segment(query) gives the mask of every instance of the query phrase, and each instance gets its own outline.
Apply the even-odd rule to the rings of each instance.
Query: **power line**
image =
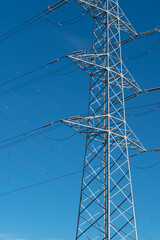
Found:
[[[30,80],[23,82],[25,83],[17,84],[16,86],[9,88],[7,88],[7,90],[0,92],[0,96],[2,96],[15,91],[22,88],[27,86],[31,84],[39,81],[49,77],[55,74],[56,76],[56,74],[65,70],[71,67],[73,67],[73,64],[71,63],[69,64],[67,64],[62,67],[58,68],[57,69],[53,71],[49,71],[48,73],[43,74],[38,77],[36,77]],[[77,68],[73,70],[70,72],[65,74],[69,74],[77,70]],[[5,82],[3,85],[6,84]],[[17,76],[16,80],[18,78]]]
[[[8,156],[15,160],[16,161],[20,163],[25,167],[29,169],[33,172],[39,175],[41,175],[41,177],[45,177],[46,179],[46,173],[47,175],[48,176],[53,177],[53,173],[52,175],[48,170],[46,170],[43,168],[39,166],[22,154],[16,151],[9,147],[9,151],[10,150],[17,155],[20,156],[20,159],[17,158],[12,155],[13,154],[8,153]],[[26,164],[22,161],[22,158],[26,161],[33,165],[35,167],[39,170],[41,170],[44,174],[45,172],[45,176],[44,176],[38,172],[33,169],[35,168],[32,168]],[[63,182],[60,181],[58,182],[64,185],[63,188],[66,191],[72,193],[73,191],[73,189],[67,184]],[[43,140],[43,142],[50,146],[51,149],[53,149],[53,146],[51,146],[46,142]],[[39,146],[39,149],[44,151],[42,146]],[[65,165],[65,169],[66,168],[66,164],[64,164],[64,161],[63,163],[61,159],[61,164]],[[31,143],[35,146],[37,146],[37,144],[35,144],[35,143],[31,141]],[[45,153],[47,153],[47,154],[49,153],[45,148]],[[59,158],[54,156],[54,160]],[[69,159],[70,162],[71,161],[68,157],[67,159],[67,164]],[[74,160],[73,162],[72,160],[72,165],[75,164]],[[56,151],[58,150],[54,147]],[[52,154],[49,154],[51,156],[52,158]],[[63,159],[65,156],[64,154]],[[62,188],[61,184],[60,187]],[[69,168],[68,165],[67,168]],[[78,165],[77,163],[76,165]]]
[[[1,83],[0,86],[1,87],[2,87],[15,81],[30,75],[36,72],[37,72],[42,69],[46,68],[48,71],[48,73],[41,74],[40,76],[33,78],[32,79],[16,85],[16,86],[11,87],[9,88],[5,88],[7,89],[1,92],[0,91],[0,96],[2,96],[15,91],[19,89],[27,86],[33,83],[49,77],[53,75],[66,75],[70,74],[74,72],[79,68],[77,67],[75,68],[71,71],[64,73],[60,74],[59,72],[61,72],[65,70],[71,68],[69,67],[73,67],[73,63],[70,63],[56,69],[54,71],[49,69],[49,65],[50,66],[63,59],[67,57],[67,55],[66,55],[59,58],[53,60],[49,62],[48,63],[36,68],[29,71],[23,74],[17,76],[6,81]],[[77,51],[80,52],[82,51]]]
[[[46,125],[43,125],[43,126],[29,131],[13,137],[11,138],[6,139],[0,142],[0,144],[7,142],[11,140],[18,139],[18,140],[11,142],[7,144],[1,146],[0,149],[1,150],[8,147],[16,144],[29,139],[42,134],[44,137],[50,140],[57,141],[61,141],[69,139],[73,137],[77,132],[70,136],[62,139],[57,139],[51,138],[45,135],[44,134],[44,133],[52,130],[60,126],[60,121],[55,121],[57,122],[50,123]],[[145,105],[134,107],[127,108],[127,109],[131,109],[138,108],[146,107],[159,104],[160,103],[154,103],[156,104],[151,104]],[[159,105],[156,109],[158,109],[160,107]],[[141,115],[143,114],[138,114]],[[59,125],[54,125],[57,124]],[[135,155],[137,155],[136,153]],[[155,109],[155,106],[154,108]],[[44,131],[41,131],[42,130]],[[154,168],[154,165],[153,166]]]
[[[63,74],[59,74],[59,72],[61,72],[73,66],[73,63],[70,63],[56,69],[54,71],[49,69],[48,67],[53,64],[67,57],[67,55],[65,55],[50,62],[34,69],[27,72],[23,74],[19,75],[18,76],[8,80],[7,81],[0,84],[0,88],[2,85],[2,87],[21,78],[23,78],[36,72],[39,70],[46,68],[48,71],[48,73],[42,74],[41,75],[30,80],[26,81],[23,83],[18,84],[15,86],[10,88],[6,88],[6,90],[1,92],[0,91],[0,96],[2,96],[15,91],[19,89],[29,85],[33,83],[49,77],[52,75],[65,75],[70,74],[74,72],[79,68],[77,67],[75,68],[71,71]],[[83,51],[79,51],[77,52],[81,52]]]
[[[131,117],[135,117],[142,116],[152,113],[160,108],[160,105],[157,105],[157,106],[150,109],[144,112],[138,113],[129,113],[131,114],[127,113],[125,114]]]
[[[16,80],[24,77],[34,73],[42,69],[47,67],[48,66],[53,64],[61,60],[67,56],[62,56],[62,57],[55,59],[49,62],[48,63],[38,67],[27,72],[23,74],[19,75],[16,77],[10,79],[4,82],[0,83],[0,87],[8,84]]]
[[[49,137],[42,133],[43,136],[48,139],[54,141],[64,141],[69,139],[76,135],[78,132],[75,133],[68,137],[59,139],[56,139]]]
[[[0,194],[0,198],[1,197],[19,192],[25,190],[31,190],[32,188],[46,184],[50,182],[53,182],[61,179],[64,178],[72,176],[82,172],[82,170],[74,172],[72,172],[72,173],[57,177],[49,179],[45,181],[40,182],[30,185],[19,188],[3,193]],[[42,195],[38,194],[35,192],[32,191],[30,192],[43,200],[48,201],[46,202],[52,203],[52,202],[48,200],[49,199],[43,197]],[[8,180],[12,180],[15,184],[15,182],[12,178],[8,177],[7,176]],[[154,216],[151,217],[155,218],[157,220]],[[145,214],[149,215],[148,213]],[[150,239],[150,237],[147,238]],[[17,182],[16,183],[17,185]]]
[[[138,54],[134,56],[123,57],[123,59],[130,60],[135,60],[139,58],[143,57],[149,54],[155,50],[160,44],[160,39],[158,39],[153,45],[152,47],[151,47],[147,50],[140,54]]]
[[[46,138],[53,141],[63,141],[71,138],[77,134],[77,132],[68,137],[61,139],[57,139],[51,138],[43,134],[50,131],[51,131],[60,127],[61,125],[61,121],[58,121],[54,123],[50,123],[41,127],[34,129],[24,133],[18,135],[4,140],[0,141],[0,144],[4,144],[5,145],[0,146],[0,150],[7,148],[11,146],[15,145],[24,141],[40,135],[42,135]],[[10,142],[9,143],[5,144],[6,142]],[[55,126],[55,123],[59,123],[57,124]],[[10,141],[13,140],[15,141]],[[14,140],[15,139],[17,140]]]
[[[126,110],[134,109],[148,107],[158,105],[160,105],[160,102],[156,103],[155,103],[143,105],[131,107],[126,108]]]
[[[148,93],[153,92],[159,90],[160,90],[160,87],[155,87],[157,88],[146,89],[142,90],[137,93],[134,93],[125,97],[124,100],[127,101],[140,95],[144,93]]]
[[[39,112],[29,105],[16,95],[12,93],[13,96],[15,97],[24,104],[35,114],[44,121],[48,121],[48,119],[47,119],[39,113]],[[72,166],[73,164],[78,165],[77,162],[71,160],[67,157],[66,156],[64,153],[62,154],[62,152],[54,146],[54,147],[44,140],[44,138],[40,140],[44,141],[42,142],[44,143],[52,149],[54,148],[54,150],[56,150],[59,154],[64,155],[62,156],[64,157],[60,159],[63,159],[66,158],[68,163],[68,161],[72,162]],[[44,152],[47,153],[48,156],[54,158],[52,159],[57,159],[59,161],[59,158],[56,157],[52,154],[45,149],[47,148],[44,148],[37,143],[34,142],[29,139],[32,144],[37,147]],[[28,131],[29,130],[30,132],[30,129],[29,129],[20,122],[14,117],[6,111],[4,110],[3,110],[12,120],[16,121],[16,123],[24,128]],[[64,135],[64,132],[58,128],[55,128],[59,131]],[[60,160],[60,162],[64,164],[65,163],[61,161],[63,160]],[[77,144],[75,140],[74,141],[72,140],[73,142]],[[44,172],[46,173],[45,169]]]
[[[41,133],[45,133],[57,128],[60,127],[61,124],[60,121],[56,121],[55,123],[50,123],[41,127],[37,128],[22,134],[6,139],[0,142],[0,144],[6,143],[5,144],[0,147],[0,150],[7,148],[16,144],[24,141],[34,137],[43,134]],[[10,141],[13,140],[15,141]],[[8,143],[5,142],[10,142]]]
[[[152,113],[154,111],[159,109],[160,107],[160,102],[156,102],[158,103],[155,103],[143,105],[131,107],[126,108],[126,112],[128,110],[137,109],[144,108],[152,106],[154,106],[154,107],[143,113],[141,113],[145,115],[146,114]],[[140,115],[141,114],[129,113],[124,113],[127,115],[131,117],[134,116]],[[86,112],[85,114],[81,114],[80,116],[87,116],[88,113]]]
[[[160,161],[158,162],[157,163],[147,167],[140,167],[133,164],[131,164],[132,166],[138,169],[140,169],[144,170],[153,168],[159,165],[160,163]]]
[[[82,13],[77,16],[67,21],[61,22],[55,22],[51,20],[45,15],[43,16],[45,20],[52,24],[52,25],[57,26],[63,27],[64,26],[68,26],[76,23],[83,19],[86,15],[85,13]]]
[[[73,172],[72,173],[61,176],[60,177],[52,178],[48,180],[40,182],[30,185],[20,188],[10,191],[0,194],[0,197],[11,194],[24,190],[30,189],[50,182],[56,181],[60,179],[72,176],[82,172],[82,170],[79,171]]]
[[[20,188],[10,191],[0,194],[0,197],[11,194],[17,192],[31,188],[35,187],[51,182],[64,178],[72,176],[77,174],[83,172],[83,170],[78,170],[80,171],[77,171],[64,175],[54,178],[53,178],[43,181],[30,185]],[[159,163],[153,165],[154,166],[144,168],[138,167],[132,164],[131,165],[137,168],[144,169],[152,168],[158,165],[159,164],[160,164],[160,162],[157,162]],[[153,149],[146,152],[160,151],[160,148],[155,148],[157,149]],[[133,156],[129,156],[132,157],[137,155],[133,155],[131,155]],[[140,154],[136,154],[138,155]]]
[[[60,76],[64,75],[68,75],[78,70],[79,67],[74,68],[73,70],[65,73],[56,73],[54,70],[54,72],[48,68],[48,65],[47,67],[48,71],[54,74],[55,75],[59,75]],[[68,65],[70,66],[68,68],[71,66],[72,67],[72,65]],[[63,68],[62,72],[64,70]],[[60,70],[59,72],[61,72]]]
[[[63,59],[64,59],[69,55],[64,55],[49,62],[36,68],[32,69],[25,73],[19,75],[4,82],[0,83],[0,87],[8,84],[12,82],[14,82],[14,81],[27,76],[32,74],[42,69],[47,68],[48,70],[48,67],[58,62]],[[58,73],[56,72],[62,71],[69,67],[73,65],[73,64],[70,63],[70,64],[64,66],[59,68],[54,71],[49,70],[51,71],[49,72],[51,72],[56,75]],[[87,52],[82,50],[81,50],[79,51],[75,51],[78,52]],[[64,73],[67,74],[71,74],[69,73]],[[75,53],[74,51],[73,53]]]
[[[155,29],[145,32],[135,35],[123,40],[117,44],[125,45],[124,44],[131,42],[135,40],[138,40],[143,38],[147,38],[152,36],[159,35],[160,33],[160,28],[155,28]]]
[[[53,205],[55,208],[55,205],[61,210],[65,211],[68,215],[68,212],[70,215],[70,212],[64,208],[59,204],[57,202],[53,202],[53,200],[51,200],[38,193],[34,191],[30,188],[27,189],[34,195],[44,201],[48,203]],[[5,175],[4,173],[0,172],[0,176],[1,175],[9,180],[10,180],[15,184],[21,186],[21,188],[25,187],[22,185],[23,184],[18,182],[12,178],[9,178],[11,177]]]
[[[160,107],[160,102],[157,103],[155,103],[143,105],[137,106],[126,108],[126,110],[138,109],[152,107],[152,108],[144,112],[138,113],[127,113],[125,114],[131,117],[134,117],[146,115],[151,113],[159,109]]]
[[[47,121],[49,120],[44,117],[44,115],[43,117],[40,113],[27,103],[21,98],[14,93],[10,92],[10,94],[14,96],[14,97],[28,108],[35,114],[40,118],[46,121]],[[46,153],[51,157],[54,157],[54,159],[58,159],[59,162],[59,158],[56,157],[52,154],[45,149],[47,148],[44,148],[38,144],[32,141],[30,141],[32,144],[39,148],[39,150],[42,150]],[[44,143],[52,149],[54,148],[59,153],[62,155],[63,155],[63,159],[65,158],[70,161],[71,161],[69,158],[66,158],[66,155],[58,150],[54,145],[54,147],[49,144],[47,144],[49,143],[43,140],[45,139],[41,139],[43,142]],[[7,116],[8,114],[10,118],[11,117],[14,121],[18,122],[19,125],[22,125],[22,123],[20,122],[12,116],[7,112]],[[79,165],[75,162],[73,161],[72,160],[72,164],[74,164]],[[27,129],[24,125],[23,127],[26,129]],[[59,131],[59,128],[56,129]],[[44,172],[46,173],[45,169]],[[62,164],[62,159],[61,162]],[[75,141],[74,142],[75,144]]]
[[[49,123],[46,125],[40,126],[42,127],[36,128],[34,129],[18,135],[4,140],[2,141],[0,141],[0,145],[1,144],[8,142],[15,139],[18,139],[7,144],[1,146],[0,149],[1,150],[8,147],[24,141],[34,137],[42,134],[44,137],[50,140],[57,141],[61,141],[69,139],[73,137],[77,132],[70,136],[62,139],[57,139],[51,138],[43,134],[46,132],[48,132],[61,126],[61,120],[58,120],[58,121],[50,123]],[[140,106],[139,107],[149,106],[152,105],[151,103],[150,105],[146,105]],[[140,154],[142,153],[138,153],[138,155]],[[149,150],[152,151],[154,150]],[[129,109],[131,109],[130,107]],[[156,151],[155,149],[154,151]],[[136,153],[135,155],[137,155]]]
[[[132,166],[138,169],[144,169],[142,170],[149,169],[153,168],[159,165],[160,163],[160,161],[150,166],[146,167],[141,167],[137,166],[132,163],[131,164]],[[160,148],[153,148],[155,149],[148,150],[145,152],[138,153],[131,156],[129,157],[134,157],[141,154],[151,152],[159,152],[160,150]]]
[[[57,141],[61,141],[69,139],[73,137],[77,132],[70,136],[66,138],[62,139],[54,139],[49,137],[45,135],[43,135],[46,132],[50,131],[59,127],[60,127],[61,123],[61,121],[60,120],[55,122],[51,123],[46,124],[48,125],[43,125],[43,126],[18,135],[4,140],[0,142],[0,144],[2,144],[8,142],[10,143],[5,144],[0,147],[0,150],[7,148],[11,146],[29,139],[42,134],[43,136],[50,140]],[[132,157],[142,154],[146,152],[160,151],[160,148],[155,148],[157,149],[153,149],[143,152],[137,153],[133,155],[129,156]],[[160,164],[160,162],[149,167],[143,168],[141,169],[145,169],[152,168]],[[137,168],[142,168],[134,165],[133,165],[133,166]],[[10,141],[13,140],[16,139],[15,141]]]
[[[9,147],[9,151],[10,150],[14,153],[20,157],[20,159],[7,152],[8,156],[12,158],[14,160],[20,163],[25,167],[35,173],[41,176],[46,178],[48,176],[49,178],[49,176],[53,178],[55,176],[52,174],[47,170],[37,165],[38,164],[34,162],[29,159],[21,153],[17,152],[17,150],[13,150],[15,149]],[[65,182],[60,181],[57,183],[62,184],[64,184],[61,186],[60,184],[61,189],[63,186],[63,191],[68,191],[66,192],[72,193],[74,189]],[[60,159],[55,156],[52,156],[52,154],[50,154],[45,148],[45,153],[46,153],[55,160],[57,160],[62,164],[63,164],[65,168],[72,169],[65,164],[68,163],[68,161],[71,161],[68,157],[67,160],[67,162],[66,161],[64,165],[64,162],[61,160],[60,162],[59,160]],[[23,160],[22,162],[22,158],[27,162],[31,164],[39,170],[41,170],[44,174],[45,172],[45,176],[34,170],[36,169],[32,168],[26,164]],[[44,151],[42,146],[39,146],[33,142],[31,141],[30,141],[34,146],[38,146],[39,148],[39,149]],[[50,146],[47,142],[42,139],[44,144],[45,142],[52,150],[53,148],[53,146]],[[72,164],[72,165],[76,162],[72,161]],[[64,159],[65,155],[64,155],[62,159]],[[54,147],[56,151],[58,150]],[[9,127],[11,127],[10,124]],[[76,165],[78,165],[77,163]]]
[[[10,30],[7,32],[1,35],[0,36],[0,42],[5,40],[13,36],[18,34],[19,33],[24,31],[29,28],[35,23],[39,22],[43,17],[44,16],[48,15],[52,13],[59,8],[64,5],[69,1],[66,0],[61,0],[59,1],[51,6],[52,7],[49,7],[43,11],[32,17],[26,21]]]
[[[45,129],[52,126],[57,127],[58,125],[56,124],[60,122],[59,121],[55,121],[57,122],[49,123],[48,124],[41,126],[43,127],[36,128],[27,132],[26,132],[22,134],[20,134],[16,136],[12,137],[2,141],[0,141],[0,144],[14,139],[24,136],[26,136],[31,133],[33,133],[39,131],[43,129]]]

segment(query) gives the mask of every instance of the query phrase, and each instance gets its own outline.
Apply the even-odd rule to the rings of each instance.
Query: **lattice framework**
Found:
[[[90,75],[90,90],[88,116],[84,116],[72,117],[62,121],[86,137],[86,143],[80,202],[77,227],[76,240],[130,240],[128,239],[138,240],[137,234],[131,177],[129,159],[129,151],[145,151],[145,149],[126,122],[125,111],[125,99],[133,94],[142,92],[140,88],[122,61],[121,40],[121,33],[137,36],[136,32],[118,4],[118,0],[76,0],[76,2],[88,12],[94,18],[93,38],[92,51],[75,53],[67,57]]]

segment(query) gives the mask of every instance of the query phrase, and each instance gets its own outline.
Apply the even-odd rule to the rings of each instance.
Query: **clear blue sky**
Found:
[[[81,179],[81,174],[76,175],[30,189],[3,196],[1,194],[18,188],[63,175],[82,169],[85,141],[82,136],[77,135],[65,141],[52,141],[42,136],[37,137],[0,151],[0,159],[1,165],[0,170],[0,240],[70,240],[75,239],[75,235]],[[89,76],[79,69],[71,74],[65,75],[55,75],[34,83],[11,94],[0,96],[0,140],[5,139],[35,128],[52,121],[86,113],[88,100]],[[92,19],[87,14],[82,20],[72,25],[62,26],[57,26],[48,22],[44,19],[38,24],[27,30],[0,43],[0,82],[4,81],[42,65],[56,58],[80,49],[91,49]],[[152,169],[142,170],[131,167],[139,238],[141,240],[159,240],[160,232],[160,181],[159,177],[160,165]],[[56,1],[48,0],[21,1],[17,0],[6,0],[0,2],[0,35],[23,22],[53,4]],[[159,25],[159,14],[160,4],[158,0],[147,1],[143,0],[130,1],[120,0],[120,5],[138,33],[155,28]],[[160,60],[160,45],[150,54],[142,58],[130,61],[125,59],[125,63],[142,89],[160,86],[159,76],[160,72],[159,64]],[[129,124],[146,148],[160,147],[160,129],[159,125],[160,109],[151,114],[127,118]],[[133,56],[142,53],[153,45],[160,37],[154,36],[129,44],[123,48],[123,56]],[[53,22],[62,22],[70,20],[82,13],[82,9],[70,0],[69,9],[60,14],[51,18]],[[127,107],[131,107],[160,102],[159,91],[127,102]],[[136,166],[146,167],[158,162],[160,157],[159,153],[149,153],[131,160]],[[72,135],[73,131],[64,126],[45,134],[49,137],[58,139]],[[64,60],[49,69],[51,70],[70,64],[69,60]],[[139,114],[139,110],[131,109],[128,113]],[[71,68],[64,70],[63,74],[75,69],[74,64]],[[15,82],[7,86],[8,87],[15,86]],[[4,88],[0,87],[0,92],[4,92]],[[48,69],[44,70],[40,74],[46,73]],[[30,76],[24,80],[31,80]],[[149,109],[140,109],[144,112]]]

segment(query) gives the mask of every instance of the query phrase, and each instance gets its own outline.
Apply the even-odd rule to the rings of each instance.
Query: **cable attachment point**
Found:
[[[48,11],[53,12],[54,12],[54,11],[51,6],[48,6]]]

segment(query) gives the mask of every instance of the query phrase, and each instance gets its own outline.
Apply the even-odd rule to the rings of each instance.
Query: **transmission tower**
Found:
[[[82,51],[71,54],[67,57],[90,75],[90,88],[89,99],[88,116],[82,116],[72,117],[61,121],[86,137],[86,142],[84,163],[77,228],[76,240],[130,240],[128,239],[138,240],[137,234],[134,205],[129,159],[130,151],[134,153],[146,150],[134,134],[126,122],[125,111],[125,100],[130,99],[133,95],[138,94],[142,91],[122,61],[121,40],[122,33],[134,38],[138,35],[125,15],[119,5],[118,0],[77,0],[75,1],[93,17],[93,35],[92,50],[88,52]]]

